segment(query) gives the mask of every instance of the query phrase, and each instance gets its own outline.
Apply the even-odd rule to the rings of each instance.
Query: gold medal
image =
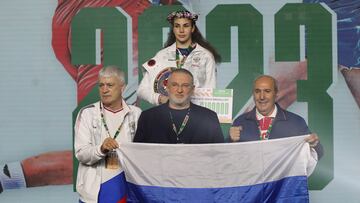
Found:
[[[118,169],[120,168],[120,164],[118,156],[116,152],[116,150],[112,150],[108,152],[105,158],[105,167],[108,169]]]

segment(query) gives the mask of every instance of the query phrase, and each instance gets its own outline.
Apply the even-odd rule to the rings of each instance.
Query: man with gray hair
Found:
[[[89,203],[94,202],[118,202],[126,197],[126,188],[124,176],[115,149],[119,147],[119,143],[126,142],[132,142],[136,129],[137,121],[141,111],[138,107],[126,104],[122,97],[122,94],[126,86],[124,73],[117,66],[107,66],[100,70],[98,79],[99,81],[99,91],[100,101],[87,106],[81,109],[78,114],[75,126],[75,156],[79,161],[79,165],[76,186],[77,191],[80,196],[80,202],[84,202]]]

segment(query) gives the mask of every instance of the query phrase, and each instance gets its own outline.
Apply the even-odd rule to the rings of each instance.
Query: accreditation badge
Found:
[[[157,93],[167,96],[168,96],[168,94],[166,90],[166,86],[168,81],[168,78],[171,72],[171,71],[175,69],[174,67],[168,67],[166,68],[165,68],[159,72],[155,79],[153,89],[154,87],[154,92]]]
[[[108,152],[105,158],[105,167],[108,169],[118,169],[120,168],[120,164],[118,155],[116,151],[117,150],[112,150]]]

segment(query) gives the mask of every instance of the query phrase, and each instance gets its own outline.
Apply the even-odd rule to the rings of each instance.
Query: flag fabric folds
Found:
[[[129,143],[121,144],[119,151],[128,187],[128,202],[238,202],[309,202],[307,182],[307,177],[316,165],[316,161],[311,155],[309,146],[304,140],[305,136],[299,136],[273,140],[238,143],[214,144],[194,144],[184,145]]]

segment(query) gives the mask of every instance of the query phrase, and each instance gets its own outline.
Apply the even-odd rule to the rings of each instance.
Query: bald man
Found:
[[[230,136],[230,141],[235,142],[241,142],[261,140],[273,139],[311,134],[305,139],[310,145],[311,149],[316,151],[319,160],[323,154],[323,148],[316,133],[311,133],[304,119],[298,115],[283,109],[275,102],[278,91],[277,81],[272,77],[268,75],[261,75],[254,80],[253,87],[253,96],[255,107],[250,111],[239,116],[233,123],[233,127],[231,127],[229,132]]]

